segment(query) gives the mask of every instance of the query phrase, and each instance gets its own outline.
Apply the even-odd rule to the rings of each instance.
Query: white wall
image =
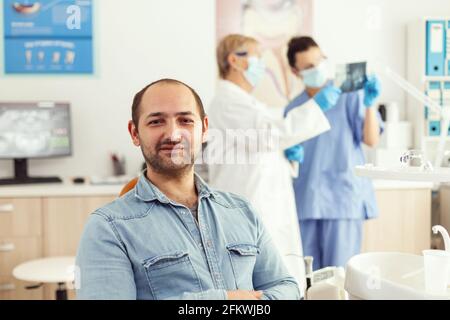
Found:
[[[406,25],[410,22],[425,16],[450,16],[450,0],[314,0],[315,6],[314,21],[315,36],[328,56],[334,60],[351,62],[364,60],[373,61],[379,61],[396,71],[402,76],[406,76]],[[404,92],[388,79],[381,76],[383,91],[380,101],[397,101],[402,109],[402,115],[405,116],[404,106],[406,99]]]
[[[132,146],[126,129],[133,94],[148,83],[161,77],[173,77],[187,82],[197,89],[207,104],[214,93],[216,72],[214,51],[215,43],[215,2],[211,0],[97,0],[96,43],[99,69],[95,77],[0,77],[0,100],[67,100],[72,102],[74,134],[74,156],[70,158],[31,161],[30,172],[36,175],[58,174],[63,176],[78,175],[111,174],[111,167],[108,155],[111,150],[126,154],[128,171],[133,174],[139,167],[142,160],[140,151]],[[380,60],[404,76],[406,65],[406,23],[425,15],[450,15],[450,0],[314,0],[315,36],[328,55],[337,61]],[[405,94],[388,80],[382,79],[384,88],[382,100],[386,101],[395,100],[401,103],[405,101]],[[12,175],[11,161],[0,161],[0,175]],[[380,14],[377,20],[377,9]]]
[[[133,173],[139,169],[142,159],[139,149],[132,146],[127,130],[133,94],[152,81],[164,77],[171,77],[187,82],[196,89],[207,103],[212,97],[216,74],[214,49],[215,45],[215,2],[210,0],[132,0],[128,1],[114,0],[96,0],[95,45],[98,57],[97,62],[98,71],[96,76],[90,77],[20,77],[0,76],[0,100],[6,101],[27,100],[62,100],[71,102],[74,134],[74,156],[70,158],[31,161],[30,172],[35,175],[45,175],[54,174],[63,176],[84,175],[104,175],[113,173],[109,158],[110,150],[126,154],[128,172]],[[0,176],[12,175],[12,161],[0,161]]]

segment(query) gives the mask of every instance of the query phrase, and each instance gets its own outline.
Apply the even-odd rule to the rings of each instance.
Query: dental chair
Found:
[[[122,189],[119,195],[119,197],[121,197],[127,193],[135,187],[137,183],[139,178],[137,177],[136,177],[126,184]]]

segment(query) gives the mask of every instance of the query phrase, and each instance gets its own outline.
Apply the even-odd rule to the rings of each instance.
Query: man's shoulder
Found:
[[[250,203],[243,197],[236,194],[230,192],[226,192],[215,189],[214,188],[212,193],[213,195],[212,200],[217,203],[223,206],[230,208],[246,208],[250,206]]]
[[[213,190],[213,194],[212,201],[222,206],[223,207],[228,208],[230,213],[240,213],[245,215],[248,219],[255,220],[257,214],[252,205],[245,197],[229,192],[220,191],[216,190]]]
[[[136,197],[134,189],[126,194],[103,206],[95,210],[93,214],[101,216],[107,221],[122,220],[128,220],[141,218],[149,214],[154,206],[154,201],[146,202]],[[232,209],[232,213],[234,211],[242,212],[253,217],[254,211],[249,201],[241,196],[230,192],[226,192],[215,189],[211,189],[211,201],[225,209]]]
[[[135,191],[133,188],[131,191],[107,204],[95,210],[93,214],[99,215],[103,217],[108,221],[121,220],[127,220],[131,219],[140,218],[148,214],[150,209],[154,205],[151,203],[145,202],[139,199],[135,195]]]

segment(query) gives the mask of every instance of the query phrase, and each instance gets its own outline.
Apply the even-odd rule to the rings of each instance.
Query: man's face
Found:
[[[300,72],[317,67],[325,58],[320,48],[316,47],[311,47],[306,51],[297,53],[295,56],[295,68],[292,70],[297,76]]]
[[[154,171],[161,174],[172,176],[178,176],[189,171],[193,167],[196,156],[200,153],[202,144],[206,139],[206,134],[208,126],[208,119],[201,120],[200,112],[193,95],[189,89],[179,84],[160,83],[149,88],[144,95],[139,110],[139,119],[138,128],[130,121],[129,130],[135,145],[140,146],[147,165]]]

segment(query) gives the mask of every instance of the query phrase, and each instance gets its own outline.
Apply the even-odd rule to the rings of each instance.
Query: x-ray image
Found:
[[[355,63],[339,65],[336,68],[336,74],[334,82],[335,86],[341,89],[343,93],[359,90],[363,88],[366,77],[367,62],[361,62],[359,63]]]
[[[0,103],[0,158],[35,158],[64,155],[70,153],[70,115],[68,107],[66,105],[50,108],[37,107],[32,104],[26,105],[16,104]]]

